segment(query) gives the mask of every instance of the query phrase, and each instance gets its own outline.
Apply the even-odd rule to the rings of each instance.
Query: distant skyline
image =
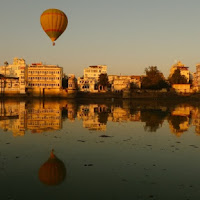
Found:
[[[14,57],[24,58],[28,64],[35,62],[42,62],[48,64],[57,64],[63,68],[65,73],[69,74],[73,73],[77,76],[83,76],[83,69],[91,65],[108,65],[108,74],[125,75],[131,74],[138,75],[144,74],[144,69],[149,66],[158,66],[156,67],[168,77],[170,68],[175,62],[179,60],[188,67],[191,72],[196,72],[195,65],[200,62],[200,52],[198,48],[200,45],[200,14],[199,9],[200,5],[200,1],[196,0],[170,0],[166,1],[158,0],[100,0],[42,0],[38,1],[26,0],[1,0],[0,7],[1,41],[0,66],[6,61],[12,63]],[[61,37],[56,42],[56,46],[53,47],[51,41],[43,31],[40,25],[40,16],[44,10],[50,8],[56,8],[65,12],[68,17],[69,22],[68,27]]]

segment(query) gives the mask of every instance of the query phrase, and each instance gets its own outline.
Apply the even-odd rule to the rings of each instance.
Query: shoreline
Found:
[[[159,101],[175,101],[179,100],[184,101],[196,101],[200,100],[200,93],[186,94],[178,94],[174,92],[169,92],[149,91],[138,91],[136,92],[118,92],[120,93],[109,92],[91,93],[79,92],[65,96],[59,95],[48,95],[42,96],[22,94],[8,94],[0,95],[0,100],[13,99],[18,100],[22,99],[26,100],[37,99],[41,99],[48,100],[46,99],[57,100],[71,99],[73,100],[84,101],[84,100],[88,101],[93,100],[109,100],[113,101],[120,100],[129,100],[150,101],[154,100]]]

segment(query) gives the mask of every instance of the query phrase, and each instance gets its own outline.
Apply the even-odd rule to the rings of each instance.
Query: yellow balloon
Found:
[[[54,46],[56,44],[54,43],[65,30],[67,27],[68,23],[68,19],[64,12],[60,11],[62,10],[54,9],[46,9],[42,14],[40,18],[40,22],[43,29],[52,41]]]

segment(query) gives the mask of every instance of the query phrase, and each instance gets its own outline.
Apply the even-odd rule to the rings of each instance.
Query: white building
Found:
[[[59,93],[62,86],[63,68],[55,65],[44,65],[41,63],[34,63],[28,67],[27,78],[28,85],[27,86],[28,90],[32,93],[38,94],[38,95],[42,96],[46,94],[50,94],[48,95]]]
[[[89,66],[89,67],[84,69],[84,78],[93,78],[97,80],[98,80],[100,74],[106,74],[107,72],[107,66],[105,65],[97,65],[95,66]]]
[[[27,65],[24,59],[23,58],[19,58],[15,57],[13,60],[13,63],[11,64],[6,65],[2,66],[0,66],[0,74],[1,74],[7,77],[19,77],[21,73],[20,70],[21,72],[21,67],[25,68],[26,66],[27,68]]]
[[[27,68],[27,65],[24,59],[15,57],[13,60],[13,64],[10,64],[3,66],[0,67],[0,74],[5,75],[3,76],[8,77],[19,78],[19,88],[20,94],[25,94],[25,90],[26,86],[25,76]]]
[[[93,93],[98,92],[98,88],[97,85],[100,74],[107,74],[107,66],[105,65],[97,65],[93,66],[89,66],[89,67],[84,69],[84,77],[79,77],[77,83],[78,81],[78,85],[79,91],[86,92],[91,92]]]
[[[115,75],[109,75],[108,78],[111,85],[111,90],[114,91],[122,91],[123,89],[130,88],[132,83],[134,84],[136,88],[141,88],[141,76],[137,76],[131,75],[132,76],[119,75],[121,76]]]
[[[180,73],[183,77],[184,75],[187,80],[187,83],[189,83],[190,77],[190,73],[188,69],[190,67],[186,67],[183,63],[182,65],[181,61],[178,61],[176,64],[172,65],[171,70],[170,68],[170,73],[169,77],[170,77],[174,74],[175,70],[179,69],[180,71]]]
[[[98,92],[97,82],[98,82],[97,80],[93,79],[86,78],[80,77],[79,76],[77,83],[78,81],[78,85],[79,91],[86,92],[91,92],[93,93]]]

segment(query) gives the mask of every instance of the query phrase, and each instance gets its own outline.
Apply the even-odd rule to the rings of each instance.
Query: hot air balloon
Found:
[[[52,186],[60,184],[65,179],[66,173],[66,169],[64,163],[54,155],[53,150],[52,150],[49,158],[40,168],[38,173],[39,179],[40,181],[46,185]]]
[[[55,42],[59,37],[65,30],[67,28],[68,22],[67,15],[66,17],[65,13],[60,10],[56,9],[46,9],[42,14],[40,18],[40,22],[43,29],[52,41],[53,43],[53,47],[55,44]]]

